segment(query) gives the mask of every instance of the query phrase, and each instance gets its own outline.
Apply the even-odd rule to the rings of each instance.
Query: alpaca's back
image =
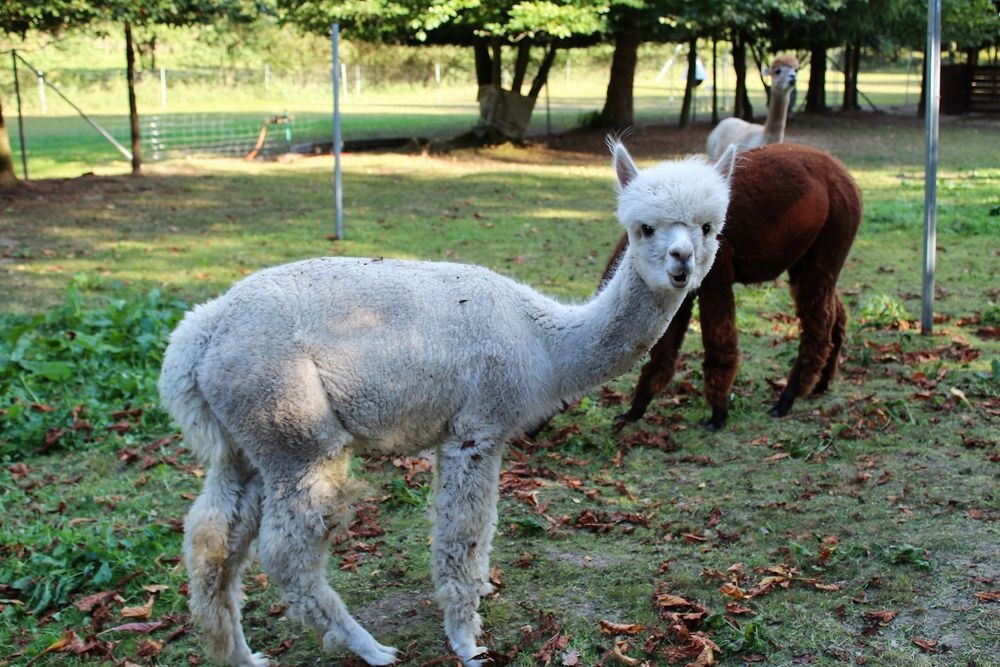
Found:
[[[764,141],[764,130],[763,126],[750,123],[739,118],[729,117],[720,121],[710,134],[707,141],[707,148],[710,159],[715,160],[719,159],[729,145],[736,145],[738,151],[745,151],[762,145]]]
[[[731,266],[732,275],[726,277],[729,282],[755,283],[775,279],[796,262],[817,242],[821,232],[828,239],[839,238],[846,248],[850,247],[861,220],[861,195],[853,179],[842,163],[824,151],[798,144],[784,143],[763,146],[740,155],[733,175],[732,194],[723,241],[716,264],[720,266]]]
[[[536,337],[528,334],[533,303],[543,298],[517,283],[482,268],[454,264],[327,258],[300,262],[264,270],[238,283],[226,294],[189,315],[172,338],[161,381],[165,404],[186,430],[200,422],[198,408],[206,405],[228,431],[246,434],[263,432],[271,422],[307,417],[297,413],[312,400],[318,422],[336,419],[356,440],[355,449],[419,449],[433,444],[447,423],[467,409],[521,411],[532,414],[549,410],[532,404],[532,396],[547,387],[548,361]],[[505,414],[497,423],[516,421]]]

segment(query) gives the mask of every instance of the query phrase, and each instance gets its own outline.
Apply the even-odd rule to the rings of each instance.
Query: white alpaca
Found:
[[[282,590],[291,615],[319,631],[325,648],[346,647],[372,665],[393,664],[398,651],[377,642],[351,615],[324,577],[327,533],[344,522],[350,500],[349,454],[410,454],[436,447],[432,575],[450,645],[468,667],[483,665],[478,604],[488,591],[489,554],[496,524],[501,453],[508,439],[557,410],[564,401],[627,370],[660,337],[688,291],[697,287],[713,262],[729,198],[728,180],[732,164],[712,166],[697,157],[638,171],[623,144],[610,141],[619,187],[618,215],[631,240],[615,277],[589,302],[567,306],[486,269],[458,264],[347,258],[312,259],[264,270],[239,282],[224,295],[189,312],[170,338],[159,383],[163,403],[180,425],[188,444],[209,464],[204,488],[185,520],[184,555],[190,578],[190,608],[214,658],[235,666],[265,665],[267,659],[249,649],[240,625],[240,573],[254,537],[263,569]]]
[[[711,132],[707,141],[708,156],[713,160],[718,160],[730,145],[735,145],[739,152],[767,144],[781,143],[783,140],[789,104],[795,86],[799,64],[797,58],[791,55],[776,56],[770,68],[764,71],[764,75],[772,77],[772,85],[767,117],[764,125],[753,124],[734,117],[723,119]]]

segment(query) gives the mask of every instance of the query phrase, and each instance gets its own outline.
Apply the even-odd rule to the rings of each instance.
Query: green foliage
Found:
[[[32,524],[10,535],[18,542],[0,542],[0,553],[5,552],[10,556],[0,562],[0,583],[13,589],[23,604],[7,606],[3,611],[6,617],[37,616],[52,608],[66,606],[72,597],[107,590],[129,575],[145,567],[168,550],[165,544],[178,541],[169,535],[166,528],[156,525],[145,526],[135,538],[119,537],[110,522],[101,531],[68,527],[53,529],[42,523]]]
[[[714,615],[706,619],[706,625],[718,632],[713,639],[723,651],[730,654],[747,653],[768,655],[773,651],[774,643],[771,633],[761,620],[748,621],[740,625],[720,615]]]
[[[411,487],[401,478],[396,478],[391,481],[389,489],[390,494],[386,501],[389,506],[394,508],[407,507],[412,507],[421,510],[426,510],[429,505],[432,492],[430,485],[426,484],[422,484],[416,488]]]
[[[882,293],[870,296],[863,300],[857,311],[856,316],[860,329],[875,328],[897,328],[903,323],[911,321],[913,317],[898,299],[886,294]]]
[[[157,407],[156,381],[166,339],[186,308],[182,302],[164,300],[156,289],[137,299],[114,299],[97,308],[85,308],[80,290],[88,287],[86,277],[76,277],[67,287],[64,304],[38,316],[0,314],[0,410],[5,420],[4,438],[0,442],[0,460],[19,460],[33,451],[55,448],[76,448],[105,437],[110,427],[129,419],[129,425],[117,428],[119,433],[138,425],[148,429],[166,429],[166,415]]]

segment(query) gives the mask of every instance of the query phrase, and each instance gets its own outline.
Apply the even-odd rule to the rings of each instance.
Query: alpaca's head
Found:
[[[618,180],[618,218],[629,237],[629,255],[639,275],[653,292],[697,288],[714,261],[729,202],[729,184],[735,153],[731,148],[715,165],[700,156],[680,161],[667,161],[645,170],[638,170],[625,147],[616,139],[608,139]]]
[[[773,89],[779,92],[789,91],[795,86],[797,78],[797,72],[800,64],[794,55],[779,55],[774,58],[770,67],[764,70],[764,76],[771,76]]]

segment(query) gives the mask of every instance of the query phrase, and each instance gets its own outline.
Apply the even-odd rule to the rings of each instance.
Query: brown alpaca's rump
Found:
[[[861,192],[843,164],[829,154],[807,146],[787,143],[763,146],[740,155],[733,175],[731,200],[719,252],[698,293],[705,358],[703,364],[706,399],[713,413],[706,425],[713,429],[722,428],[728,416],[728,399],[740,360],[732,285],[771,281],[787,271],[800,325],[799,350],[786,386],[770,413],[779,417],[787,414],[798,396],[824,393],[835,374],[846,325],[846,312],[836,292],[836,283],[861,221],[862,205]],[[623,423],[641,419],[651,399],[671,381],[696,297],[688,297],[657,344],[651,349],[649,361],[643,366],[630,410],[617,418]],[[627,242],[627,236],[620,241],[608,265],[602,283],[611,275]]]

